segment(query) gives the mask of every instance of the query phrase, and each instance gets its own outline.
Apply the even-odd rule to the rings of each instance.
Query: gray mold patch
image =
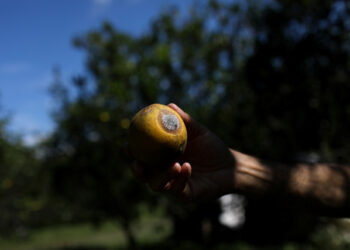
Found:
[[[180,127],[180,123],[178,117],[177,119],[176,115],[170,114],[163,114],[161,119],[162,123],[162,124],[167,130],[171,131],[175,131]]]

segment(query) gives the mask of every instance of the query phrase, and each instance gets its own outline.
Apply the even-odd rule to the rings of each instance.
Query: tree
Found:
[[[59,84],[55,85],[61,105],[55,114],[57,129],[48,143],[46,163],[52,170],[52,183],[55,194],[61,201],[73,220],[88,220],[96,222],[110,217],[122,221],[127,233],[131,221],[137,214],[137,204],[144,202],[154,205],[158,198],[151,195],[137,185],[130,176],[128,164],[121,150],[127,135],[126,130],[133,114],[142,107],[155,102],[176,102],[221,137],[231,146],[248,153],[275,160],[316,160],[309,157],[310,153],[332,161],[349,161],[348,131],[350,102],[347,97],[349,70],[349,12],[345,1],[267,1],[257,2],[218,1],[212,0],[195,7],[184,17],[174,7],[161,14],[152,24],[149,32],[137,38],[115,30],[109,23],[74,40],[74,44],[88,54],[86,64],[88,75],[75,77],[72,82],[75,88],[75,96],[70,98],[67,90]],[[287,204],[281,204],[266,197],[266,202],[249,200],[246,210],[246,224],[243,229],[245,239],[263,243],[305,238],[317,221],[312,216],[306,217],[297,213]],[[175,204],[168,200],[170,212],[177,220],[181,215],[188,219],[183,211],[184,205]],[[200,230],[200,224],[204,217],[209,217],[214,225],[217,218],[213,216],[205,215],[198,219],[196,230]],[[190,210],[196,215],[203,206],[191,205]],[[134,241],[129,232],[130,243]],[[257,227],[256,221],[260,221],[261,226]],[[272,225],[269,231],[266,224]]]
[[[35,149],[25,146],[20,137],[8,131],[8,118],[1,117],[0,122],[0,203],[0,234],[5,235],[16,235],[20,237],[27,237],[30,228],[37,227],[49,222],[45,212],[45,208],[47,200],[47,194],[45,178],[38,158]]]

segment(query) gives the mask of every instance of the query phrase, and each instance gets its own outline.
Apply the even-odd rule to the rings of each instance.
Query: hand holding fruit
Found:
[[[202,125],[193,119],[175,104],[170,104],[167,106],[153,106],[153,111],[146,108],[136,115],[130,127],[130,147],[131,153],[136,159],[133,170],[135,176],[145,181],[153,190],[162,191],[168,191],[185,200],[190,200],[204,198],[215,197],[232,191],[235,160],[229,148],[215,135]],[[153,114],[153,125],[148,121],[141,126],[138,116],[151,117],[149,112],[154,112],[158,115]],[[162,127],[167,125],[162,124],[163,120],[157,116],[162,113],[173,115],[176,117],[164,117],[164,123],[168,122],[169,129]],[[170,130],[180,130],[174,134]]]
[[[349,165],[323,164],[297,164],[293,166],[263,161],[257,158],[230,149],[215,135],[174,104],[168,104],[169,108],[176,112],[165,111],[165,115],[170,113],[175,116],[167,116],[157,121],[156,130],[152,132],[148,131],[150,137],[142,139],[145,146],[136,149],[141,152],[134,152],[136,159],[142,160],[143,164],[135,161],[133,172],[135,176],[144,181],[153,189],[159,191],[168,191],[185,200],[192,200],[214,198],[227,193],[240,193],[245,195],[262,196],[268,195],[277,199],[284,199],[289,202],[293,201],[295,206],[326,216],[349,216],[350,203],[344,200],[348,191],[347,185],[343,185],[342,178],[350,178]],[[131,127],[131,144],[138,143],[138,136],[133,138],[133,131]],[[187,146],[185,140],[185,131],[181,121],[186,126],[187,136]],[[158,130],[162,126],[166,126],[165,130],[171,130],[166,132]],[[162,153],[156,153],[157,149],[164,153],[165,159]],[[183,132],[176,135],[178,129]],[[140,157],[146,152],[145,158]],[[163,113],[161,108],[157,112]],[[151,129],[152,125],[145,128]],[[142,138],[142,133],[138,134]]]

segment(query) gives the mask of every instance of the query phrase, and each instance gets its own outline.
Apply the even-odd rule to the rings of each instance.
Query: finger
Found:
[[[173,103],[171,103],[167,105],[177,112],[180,116],[184,122],[188,131],[188,135],[193,138],[194,137],[206,131],[205,127],[194,119],[187,113],[175,104]]]
[[[174,103],[170,103],[169,105],[168,103],[168,106],[177,112],[181,117],[185,123],[186,125],[192,121],[192,119],[190,115],[184,111]]]
[[[153,174],[153,176],[149,178],[148,183],[152,190],[153,189],[155,191],[164,191],[169,188],[169,184],[167,184],[171,182],[171,180],[176,179],[181,172],[181,165],[178,163],[174,163],[171,167],[167,168],[163,173],[159,174]]]
[[[183,199],[187,199],[191,196],[190,193],[190,188],[189,183],[188,181],[191,175],[192,168],[190,164],[186,162],[181,166],[181,171],[178,177],[173,182],[169,190],[179,198]]]
[[[181,171],[180,176],[183,178],[190,178],[191,176],[192,168],[190,164],[191,163],[186,162],[184,163],[183,163],[181,167]]]

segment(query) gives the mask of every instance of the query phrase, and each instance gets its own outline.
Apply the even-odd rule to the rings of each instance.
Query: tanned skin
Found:
[[[266,196],[273,197],[289,204],[301,210],[325,216],[340,217],[350,217],[350,167],[345,165],[327,164],[302,164],[288,165],[279,163],[267,162],[234,150],[225,145],[222,140],[180,108],[174,104],[169,104],[184,120],[188,133],[188,143],[184,155],[161,173],[145,167],[136,162],[133,166],[133,173],[139,179],[145,182],[155,191],[165,191],[173,194],[182,200],[191,201],[215,198],[228,193],[238,193],[247,196],[261,197]]]

